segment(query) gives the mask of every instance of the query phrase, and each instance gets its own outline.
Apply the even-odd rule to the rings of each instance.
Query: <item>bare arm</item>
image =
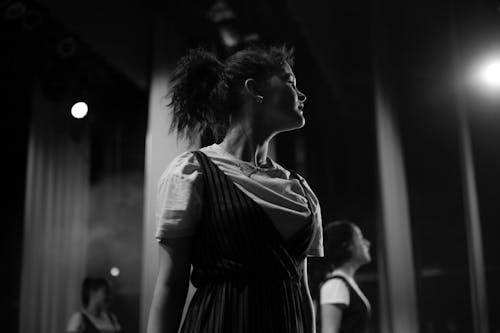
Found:
[[[305,258],[302,265],[303,265],[303,270],[302,285],[303,291],[306,296],[303,301],[306,302],[307,316],[306,320],[310,321],[312,324],[312,332],[316,332],[316,325],[314,309],[313,301],[312,300],[308,283],[308,277],[307,272],[308,274],[307,265],[307,258]]]
[[[68,325],[66,329],[66,333],[80,333],[84,331],[85,327],[83,322],[82,317],[83,316],[81,312],[76,312],[78,313],[73,314],[70,319],[68,323]]]
[[[335,304],[323,304],[320,306],[321,310],[321,333],[338,333],[339,331],[343,313],[343,309],[339,306]]]
[[[189,284],[190,264],[189,258],[191,245],[191,238],[179,238],[171,240],[166,244],[161,243],[159,249],[159,271],[156,283],[149,315],[147,333],[177,333],[180,323],[183,309]]]

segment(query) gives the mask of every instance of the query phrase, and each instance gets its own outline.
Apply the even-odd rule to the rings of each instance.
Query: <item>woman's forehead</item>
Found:
[[[263,81],[270,83],[277,81],[276,82],[280,80],[288,80],[290,77],[295,80],[295,76],[291,67],[288,63],[285,63],[278,72],[275,73],[268,78]]]

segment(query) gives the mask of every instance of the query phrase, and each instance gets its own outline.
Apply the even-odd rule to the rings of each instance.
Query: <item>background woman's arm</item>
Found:
[[[159,269],[149,315],[147,333],[177,333],[180,323],[189,284],[190,268],[190,259],[191,238],[187,237],[169,239],[168,244],[164,243],[160,243],[159,252]]]
[[[335,304],[323,304],[320,306],[321,312],[321,333],[338,333],[339,331],[343,312],[342,308]]]

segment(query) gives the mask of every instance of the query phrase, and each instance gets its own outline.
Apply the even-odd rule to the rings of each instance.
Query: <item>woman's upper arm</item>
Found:
[[[178,238],[172,238],[167,241],[169,242],[162,241],[159,245],[159,268],[158,279],[162,281],[165,284],[170,284],[178,282],[187,282],[189,278],[190,268],[190,254],[192,237],[180,237]]]
[[[343,310],[341,306],[334,304],[321,304],[321,333],[336,333],[339,331],[342,318]]]
[[[158,187],[156,209],[157,224],[156,239],[161,242],[168,238],[182,238],[192,236],[197,228],[197,224],[201,217],[201,213],[203,206],[203,182],[201,170],[198,162],[192,153],[187,152],[174,159],[159,179]]]
[[[66,332],[71,333],[77,333],[83,331],[83,325],[82,316],[80,312],[77,312],[72,315],[68,323],[66,330]]]
[[[181,318],[189,283],[190,265],[190,254],[191,242],[189,237],[180,237],[178,238],[173,238],[166,242],[162,240],[159,246],[159,269],[149,315],[147,333],[154,333],[177,332]]]

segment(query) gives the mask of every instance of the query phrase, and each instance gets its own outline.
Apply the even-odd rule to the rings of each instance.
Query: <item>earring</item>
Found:
[[[263,101],[263,96],[259,95],[256,96],[256,100],[258,103],[262,103]]]

